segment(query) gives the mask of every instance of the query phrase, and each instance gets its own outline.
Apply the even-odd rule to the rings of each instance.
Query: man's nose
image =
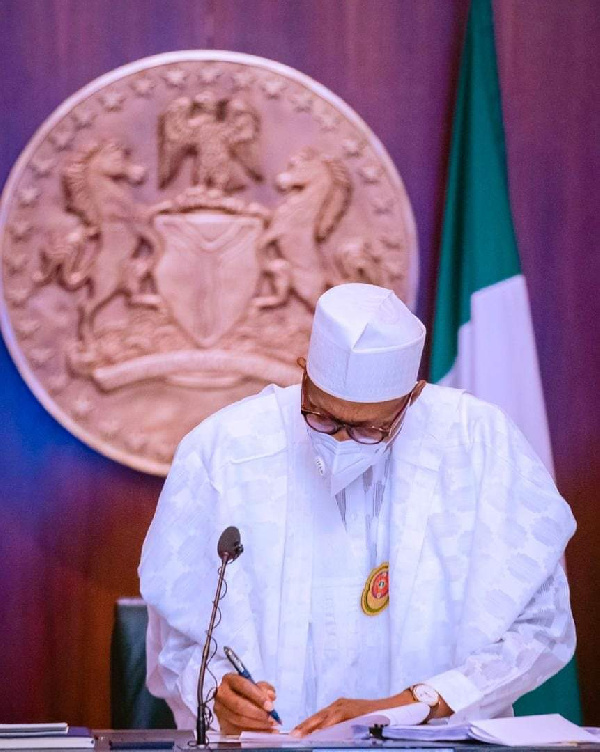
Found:
[[[350,437],[345,427],[344,427],[334,434],[333,433],[333,438],[337,441],[341,441],[339,442],[350,440]]]

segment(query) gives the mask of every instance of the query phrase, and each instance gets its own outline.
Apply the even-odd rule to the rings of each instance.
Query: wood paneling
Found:
[[[145,0],[0,0],[0,183],[37,127],[65,98],[97,76],[127,62],[162,51],[201,48],[232,49],[275,59],[315,77],[354,107],[386,145],[403,176],[416,215],[421,253],[421,281],[417,312],[430,324],[431,318],[451,117],[459,56],[468,0]],[[549,3],[545,0],[504,0],[495,5],[513,208],[524,269],[528,277],[560,487],[573,506],[581,527],[567,558],[580,637],[579,658],[588,722],[600,723],[595,697],[600,666],[595,638],[600,626],[600,571],[599,466],[596,447],[600,434],[600,409],[596,394],[600,366],[595,323],[599,318],[598,194],[600,111],[597,99],[599,72],[600,5],[594,0]],[[108,651],[114,599],[137,593],[136,568],[141,544],[160,490],[160,480],[126,469],[90,450],[60,427],[35,400],[0,346],[0,629],[0,721],[59,719],[96,726],[108,725]]]

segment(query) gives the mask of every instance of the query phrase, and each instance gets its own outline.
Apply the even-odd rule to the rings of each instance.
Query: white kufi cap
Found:
[[[314,384],[330,395],[352,402],[372,403],[396,399],[409,393],[416,383],[426,332],[424,325],[391,290],[368,284],[351,283],[333,287],[321,296],[316,306],[307,361],[307,372]]]

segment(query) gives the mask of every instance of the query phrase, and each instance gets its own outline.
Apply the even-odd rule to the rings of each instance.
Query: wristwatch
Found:
[[[432,687],[426,684],[421,683],[410,686],[409,689],[415,701],[423,703],[427,705],[431,708],[431,712],[433,712],[440,702],[441,698],[438,692]]]

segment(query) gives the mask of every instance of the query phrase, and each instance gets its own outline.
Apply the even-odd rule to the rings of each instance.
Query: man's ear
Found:
[[[424,388],[427,384],[427,380],[419,380],[414,388],[413,387],[412,394],[410,400],[411,406],[417,400]]]

